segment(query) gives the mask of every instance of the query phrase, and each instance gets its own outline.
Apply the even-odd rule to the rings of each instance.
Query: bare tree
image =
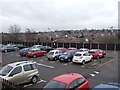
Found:
[[[12,25],[14,26],[10,26],[9,31],[9,32],[11,35],[10,36],[11,40],[15,41],[19,41],[20,37],[20,33],[21,29],[20,26],[16,25]]]

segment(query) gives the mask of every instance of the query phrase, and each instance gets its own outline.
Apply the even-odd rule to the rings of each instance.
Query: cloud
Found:
[[[110,26],[114,26],[114,28],[117,28],[117,21],[115,20],[118,20],[117,8],[118,0],[109,0],[109,3],[108,0],[34,0],[36,1],[30,0],[7,0],[1,0],[0,7],[0,18],[1,24],[0,26],[2,31],[3,31],[7,32],[10,25],[18,24],[19,25],[23,28],[27,27],[36,29],[38,31],[43,30],[47,30],[48,27],[54,30],[57,29],[74,29],[93,28],[109,28]]]

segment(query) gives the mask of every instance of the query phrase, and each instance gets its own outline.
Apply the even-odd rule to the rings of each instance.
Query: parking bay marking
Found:
[[[52,68],[56,68],[55,67],[43,64],[37,63],[36,62],[37,65],[46,67],[54,69]]]
[[[41,79],[35,83],[39,83],[37,84],[41,83],[45,83],[46,81]],[[27,84],[29,85],[25,85],[24,87],[28,87],[34,85],[32,84]]]

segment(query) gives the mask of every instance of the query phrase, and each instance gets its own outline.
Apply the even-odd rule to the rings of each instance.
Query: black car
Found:
[[[73,57],[76,52],[76,50],[72,50],[68,51],[64,53],[60,56],[59,55],[59,60],[64,62],[68,62],[72,61]]]
[[[45,51],[48,52],[51,50],[53,50],[55,49],[49,46],[44,46],[40,49]]]

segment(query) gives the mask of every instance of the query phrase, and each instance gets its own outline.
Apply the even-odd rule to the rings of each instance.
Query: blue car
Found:
[[[21,57],[22,56],[26,56],[27,55],[29,50],[31,49],[29,48],[23,48],[25,49],[21,49],[19,53]]]
[[[93,88],[92,90],[120,90],[120,83],[103,83],[105,84],[100,84]]]
[[[72,61],[73,57],[76,52],[76,50],[72,50],[68,51],[59,56],[59,60],[62,62],[68,62]]]

